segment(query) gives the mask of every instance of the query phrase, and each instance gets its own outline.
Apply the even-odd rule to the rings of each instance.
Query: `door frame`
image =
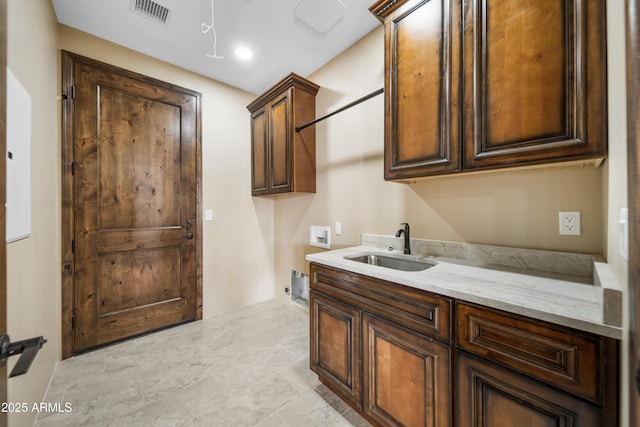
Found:
[[[73,87],[74,83],[74,64],[79,63],[100,68],[108,72],[115,72],[128,78],[195,96],[197,109],[196,120],[196,222],[195,226],[196,252],[196,320],[202,320],[202,177],[202,110],[200,93],[111,65],[62,50],[62,163],[61,167],[62,179],[61,239],[62,251],[62,327],[61,357],[65,359],[73,356],[74,342],[74,273],[75,269],[73,248],[74,244],[74,117]]]

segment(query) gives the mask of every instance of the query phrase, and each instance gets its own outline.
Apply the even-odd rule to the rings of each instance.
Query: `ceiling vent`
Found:
[[[147,18],[153,21],[166,25],[170,14],[170,10],[166,7],[158,3],[151,0],[131,0],[131,4],[130,7],[131,11]]]

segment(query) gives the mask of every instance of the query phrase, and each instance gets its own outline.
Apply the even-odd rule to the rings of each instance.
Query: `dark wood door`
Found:
[[[310,296],[310,368],[317,373],[324,383],[335,392],[357,407],[361,407],[361,378],[360,355],[360,325],[361,315],[358,309],[311,291]]]
[[[292,151],[291,144],[291,88],[288,91],[268,104],[267,108],[269,112],[269,140],[270,156],[269,160],[270,172],[270,191],[273,193],[286,192],[291,191],[291,166],[292,160],[291,155]]]
[[[267,108],[266,106],[252,113],[251,117],[252,135],[252,195],[260,195],[269,193],[269,178],[268,174],[270,169],[268,165],[269,157],[269,142],[268,131]]]
[[[272,194],[291,191],[291,169],[292,165],[291,128],[291,89],[253,113],[251,117],[252,127],[252,195]]]
[[[444,427],[451,425],[451,384],[450,353],[449,346],[364,313],[362,330],[363,364],[363,412],[379,425],[399,426]]]
[[[464,3],[464,59],[464,154],[463,169],[504,166],[574,158],[602,156],[606,154],[606,96],[605,25],[604,0],[473,0]]]
[[[459,97],[461,32],[460,21],[460,2],[456,0],[408,0],[396,8],[394,1],[378,1],[370,9],[385,25],[385,179],[399,179],[460,170],[460,106]]]
[[[458,351],[457,355],[456,426],[461,427],[497,426],[504,427],[522,427],[588,426],[593,427],[615,425],[603,423],[599,409],[591,404],[525,377]]]
[[[80,351],[128,337],[197,318],[198,314],[199,226],[198,202],[199,186],[198,118],[199,94],[66,54],[69,60],[73,109],[73,123],[73,313],[74,317],[73,352]]]

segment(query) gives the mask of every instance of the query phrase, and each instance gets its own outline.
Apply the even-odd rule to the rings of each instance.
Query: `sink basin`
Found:
[[[436,265],[436,262],[422,259],[409,258],[405,256],[397,255],[386,255],[378,253],[365,253],[352,256],[343,257],[346,259],[372,265],[403,271],[420,271],[425,270]]]

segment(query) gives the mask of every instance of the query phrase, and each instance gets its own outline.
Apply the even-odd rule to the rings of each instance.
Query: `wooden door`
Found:
[[[464,3],[464,67],[464,150],[463,169],[504,166],[583,157],[598,157],[606,154],[606,65],[605,57],[604,0],[472,0]]]
[[[531,427],[583,426],[593,427],[615,425],[603,423],[599,408],[582,400],[561,392],[513,372],[458,351],[457,356],[456,427],[478,427],[483,426],[518,427],[524,426]]]
[[[628,169],[629,228],[629,323],[630,327],[629,340],[629,385],[628,389],[629,397],[629,426],[640,426],[640,293],[638,289],[638,282],[640,278],[640,100],[638,94],[640,94],[640,0],[627,0],[626,4],[627,20],[627,100]]]
[[[323,382],[339,395],[356,406],[361,407],[360,329],[360,310],[311,291],[310,298],[310,345],[311,369],[319,375]]]
[[[63,119],[71,121],[73,157],[72,169],[73,181],[72,245],[73,255],[73,353],[199,317],[199,238],[200,219],[199,214],[199,94],[82,58],[65,52],[64,90],[71,94],[72,114]]]
[[[411,0],[400,3],[400,7],[396,6],[397,1],[378,1],[370,9],[385,25],[385,179],[400,179],[456,171],[460,169],[460,108],[459,97],[461,28],[460,23],[460,0]]]
[[[450,351],[448,346],[394,325],[379,318],[364,314],[362,330],[363,366],[363,410],[376,424],[394,426],[446,427],[451,425],[451,415]]]

